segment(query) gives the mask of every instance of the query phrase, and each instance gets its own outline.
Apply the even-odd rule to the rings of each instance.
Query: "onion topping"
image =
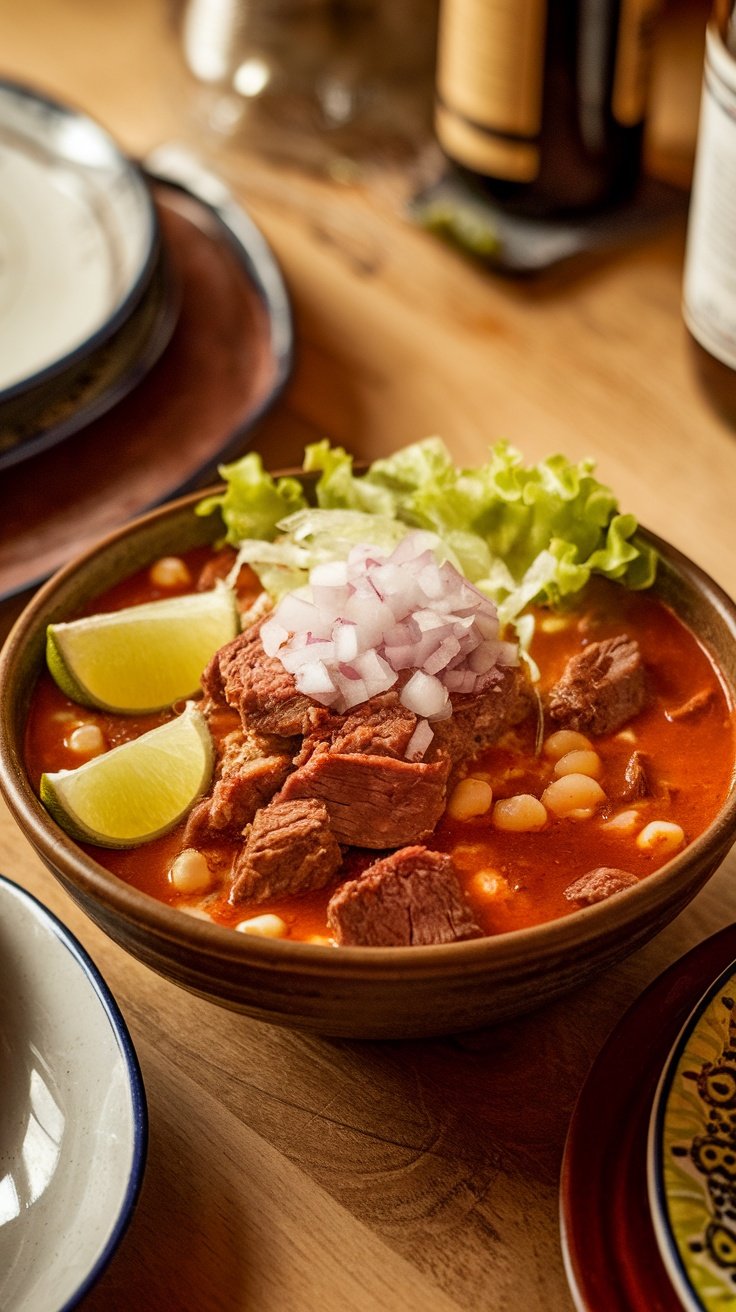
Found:
[[[294,676],[297,690],[341,714],[398,684],[400,700],[420,720],[407,748],[408,759],[420,759],[432,740],[430,723],[452,714],[451,694],[467,695],[485,690],[499,678],[503,668],[518,663],[517,645],[500,640],[496,607],[448,561],[438,564],[433,549],[439,542],[430,532],[410,531],[391,553],[364,543],[351,549],[347,560],[319,564],[310,571],[309,585],[283,597],[259,631],[264,650]]]

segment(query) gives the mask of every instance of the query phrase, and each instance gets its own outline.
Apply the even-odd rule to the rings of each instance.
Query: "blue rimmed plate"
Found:
[[[122,1016],[97,968],[69,931],[30,894],[0,875],[0,995],[3,1001],[0,1029],[0,1307],[9,1312],[68,1312],[91,1287],[110,1259],[130,1220],[142,1181],[147,1146],[147,1118],[145,1094],[137,1058]]]

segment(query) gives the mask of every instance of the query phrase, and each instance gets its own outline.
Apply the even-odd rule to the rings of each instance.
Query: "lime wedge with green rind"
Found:
[[[214,748],[204,715],[193,706],[188,706],[180,716],[71,770],[43,774],[40,786],[41,800],[58,824],[74,839],[109,848],[135,847],[165,833],[187,814],[196,800],[206,791],[212,777]]]
[[[214,653],[238,633],[240,625],[235,593],[221,582],[214,589],[151,602],[66,623],[50,624],[47,629],[46,661],[52,677],[66,695],[82,705],[124,713],[141,713],[158,710],[197,693],[202,672]]]

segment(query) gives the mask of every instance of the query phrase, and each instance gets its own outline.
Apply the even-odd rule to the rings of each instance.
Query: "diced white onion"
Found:
[[[264,650],[268,656],[274,656],[281,646],[285,644],[289,637],[289,630],[272,617],[262,625],[260,631],[261,640]]]
[[[405,759],[412,761],[421,760],[425,754],[433,738],[434,734],[428,720],[419,718],[405,751]]]
[[[288,672],[294,673],[303,667],[320,662],[334,663],[335,659],[335,644],[330,641],[317,641],[293,650],[279,651],[278,658]]]
[[[305,666],[299,670],[295,680],[298,690],[306,695],[329,704],[337,699],[338,691],[325,665],[320,659]]]
[[[310,583],[313,590],[317,586],[323,586],[327,588],[340,588],[348,584],[348,566],[346,561],[330,561],[317,564],[310,573]]]
[[[357,657],[359,650],[358,630],[355,624],[340,619],[335,623],[332,633],[336,658],[338,662],[348,662]]]
[[[443,711],[448,701],[448,691],[436,676],[426,674],[423,670],[416,670],[401,691],[400,698],[402,704],[415,713],[428,719],[438,715]]]
[[[309,587],[286,595],[260,630],[264,651],[294,675],[298,690],[341,713],[397,685],[401,672],[413,671],[399,694],[403,704],[420,718],[407,750],[407,758],[420,759],[432,739],[430,721],[452,714],[451,694],[477,694],[500,677],[502,668],[519,663],[516,646],[500,641],[496,606],[447,561],[438,566],[433,552],[438,542],[431,532],[409,532],[391,553],[367,543],[353,546],[346,561],[325,562],[312,568]]]

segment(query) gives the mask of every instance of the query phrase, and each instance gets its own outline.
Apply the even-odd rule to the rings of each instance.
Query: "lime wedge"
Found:
[[[59,825],[75,839],[110,848],[125,848],[144,843],[168,831],[182,818],[208,786],[212,774],[214,754],[212,742],[205,718],[194,706],[188,706],[180,716],[74,769],[42,774],[40,789],[41,800]]]
[[[48,625],[46,655],[50,673],[65,695],[83,705],[126,713],[139,713],[156,710],[191,696],[198,690],[201,673],[215,652],[239,632],[239,618],[234,592],[223,583],[212,590],[160,600],[108,613],[99,614],[66,623]]]

